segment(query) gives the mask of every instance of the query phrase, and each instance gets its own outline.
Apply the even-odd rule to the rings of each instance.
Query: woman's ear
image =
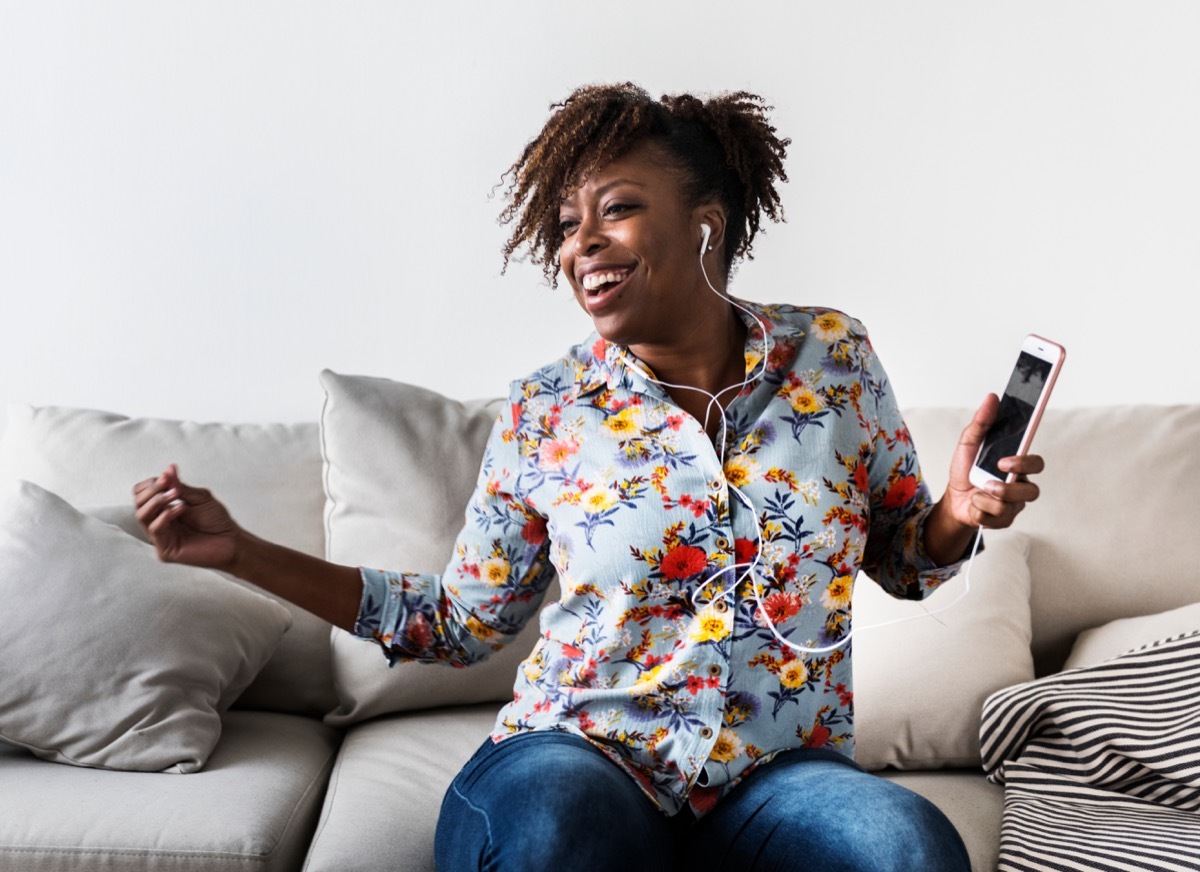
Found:
[[[720,249],[724,242],[726,222],[724,210],[714,203],[697,208],[696,216],[700,232],[698,239],[701,244],[700,254]],[[708,233],[704,231],[703,227],[709,227]]]

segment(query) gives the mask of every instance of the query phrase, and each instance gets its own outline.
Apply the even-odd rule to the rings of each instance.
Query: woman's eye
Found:
[[[560,219],[559,226],[560,233],[564,237],[569,236],[574,230],[578,226],[578,222],[572,219],[564,219]]]
[[[634,207],[630,204],[622,203],[612,203],[606,207],[606,214],[619,214],[627,211]]]

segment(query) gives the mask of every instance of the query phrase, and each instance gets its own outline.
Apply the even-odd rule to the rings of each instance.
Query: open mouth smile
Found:
[[[632,270],[627,268],[625,269],[590,273],[584,276],[581,282],[581,286],[589,296],[597,295],[613,289],[625,282]]]

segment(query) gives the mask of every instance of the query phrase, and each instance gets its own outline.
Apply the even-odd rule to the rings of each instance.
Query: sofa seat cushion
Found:
[[[970,857],[972,870],[976,872],[990,872],[997,868],[1004,801],[1004,789],[989,782],[982,770],[899,771],[888,769],[878,774],[923,796],[932,802],[946,815],[962,837]]]
[[[312,833],[341,734],[312,718],[276,713],[233,711],[224,716],[222,737],[203,771],[185,775],[100,771],[47,762],[13,746],[0,746],[0,869],[34,872],[80,872],[103,869],[208,872],[295,870],[300,867]]]
[[[491,703],[392,716],[360,723],[347,732],[331,781],[305,872],[349,872],[386,869],[398,872],[435,872],[433,846],[436,823],[444,793],[453,779],[488,735],[500,705]]]

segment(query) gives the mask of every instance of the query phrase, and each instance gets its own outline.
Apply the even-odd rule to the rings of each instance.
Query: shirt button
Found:
[[[720,676],[722,672],[722,667],[718,664],[712,664],[708,669],[709,675],[715,677]]]
[[[715,543],[718,549],[724,550],[728,548],[730,544],[729,539],[723,536],[716,539]]]
[[[701,738],[706,740],[711,738],[713,734],[712,728],[705,726],[699,730],[699,735]]]
[[[728,601],[723,598],[714,601],[713,607],[716,612],[721,613],[728,611],[729,607]]]

